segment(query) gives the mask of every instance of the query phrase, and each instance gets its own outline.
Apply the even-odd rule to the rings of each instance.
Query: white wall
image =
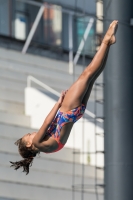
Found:
[[[45,118],[52,108],[56,102],[56,101],[46,95],[35,89],[30,87],[26,88],[25,89],[25,114],[29,116],[31,116],[31,128],[35,128],[38,129],[42,124]],[[95,130],[99,133],[104,131],[101,128],[97,127],[92,123],[88,121],[85,119],[81,118],[78,122],[76,122],[72,130],[68,140],[65,146],[66,147],[73,148],[73,145],[76,149],[80,149],[81,152],[86,152],[90,151],[91,152],[95,152]],[[97,150],[103,150],[103,138],[99,136],[97,136]],[[80,159],[80,163],[84,162],[86,165],[88,162],[88,155],[86,154],[81,154]],[[99,166],[103,166],[103,155],[101,154],[102,155],[99,154],[97,158],[97,165]],[[91,165],[95,165],[95,155],[93,154],[89,156],[90,162]]]

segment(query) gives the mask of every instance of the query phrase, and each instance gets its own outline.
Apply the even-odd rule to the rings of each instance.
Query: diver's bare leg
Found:
[[[113,21],[110,25],[109,29],[108,30],[98,51],[94,57],[91,63],[90,63],[79,77],[77,81],[70,87],[66,95],[62,104],[61,111],[67,111],[72,109],[80,105],[82,102],[86,93],[88,90],[89,89],[93,87],[90,84],[91,84],[94,85],[91,82],[100,69],[102,65],[109,48],[110,45],[114,43],[115,43],[115,32],[118,22],[119,21]],[[88,87],[90,85],[90,88]]]
[[[102,65],[101,66],[99,70],[95,75],[91,81],[86,92],[86,93],[83,98],[82,103],[85,105],[87,105],[88,100],[90,96],[92,88],[93,88],[94,83],[100,74],[101,74],[105,67],[109,52],[109,48],[111,47],[109,47],[104,60]]]

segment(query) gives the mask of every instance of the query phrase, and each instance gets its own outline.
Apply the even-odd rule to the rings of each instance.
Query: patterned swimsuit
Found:
[[[54,119],[49,127],[47,131],[47,134],[45,135],[48,135],[56,140],[58,144],[58,148],[54,151],[51,153],[58,151],[63,148],[64,144],[63,145],[60,141],[60,136],[61,128],[66,124],[70,122],[74,122],[74,123],[82,117],[85,111],[85,105],[81,104],[81,105],[71,110],[66,112],[61,112],[59,109]]]

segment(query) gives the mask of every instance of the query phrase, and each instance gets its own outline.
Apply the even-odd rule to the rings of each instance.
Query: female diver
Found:
[[[50,112],[44,121],[41,127],[38,132],[29,133],[25,135],[14,143],[18,146],[19,154],[25,159],[17,162],[11,162],[12,166],[17,170],[18,168],[23,167],[23,172],[29,173],[29,167],[32,165],[33,159],[38,153],[42,152],[47,153],[51,153],[56,152],[63,148],[69,136],[71,130],[74,124],[77,120],[83,116],[86,106],[88,100],[95,80],[103,70],[105,66],[110,46],[116,42],[115,34],[118,26],[118,21],[114,20],[110,25],[108,30],[104,38],[98,51],[91,62],[82,73],[74,84],[66,91],[62,92],[59,99]]]

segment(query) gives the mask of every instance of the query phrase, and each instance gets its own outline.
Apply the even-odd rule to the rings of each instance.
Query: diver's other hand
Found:
[[[61,106],[65,96],[68,90],[63,90],[65,91],[62,91],[60,96],[58,102],[60,105]]]

